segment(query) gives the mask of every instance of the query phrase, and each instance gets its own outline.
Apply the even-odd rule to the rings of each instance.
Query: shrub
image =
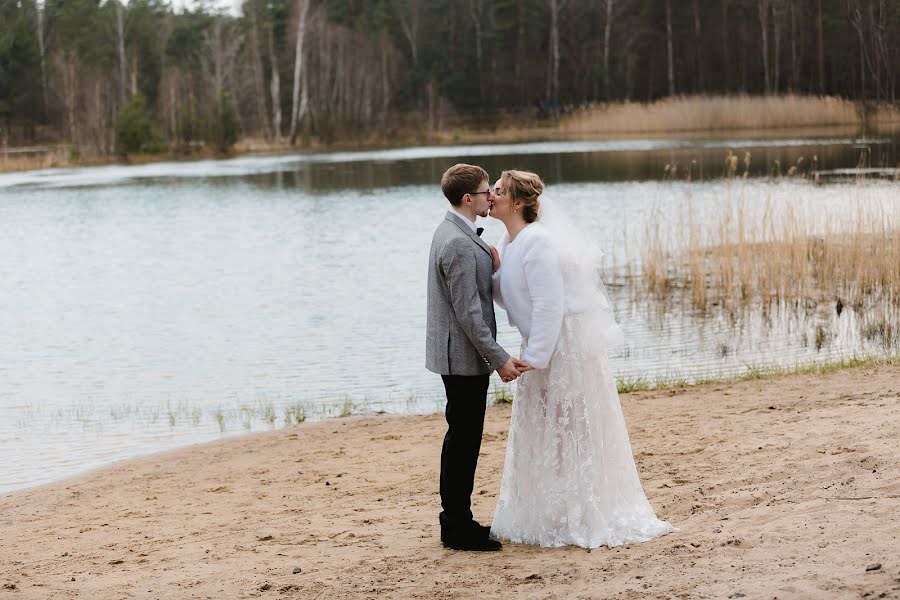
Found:
[[[123,156],[139,152],[156,153],[163,151],[163,144],[162,137],[148,112],[144,98],[141,94],[135,94],[123,104],[117,117],[115,126],[117,151]]]

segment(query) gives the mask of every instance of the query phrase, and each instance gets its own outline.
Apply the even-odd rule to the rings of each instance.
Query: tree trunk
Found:
[[[859,97],[863,100],[866,96],[866,54],[865,41],[866,33],[863,22],[861,12],[857,3],[853,2],[850,6],[849,15],[849,21],[857,33],[859,48],[859,55],[860,61],[859,68],[860,84]]]
[[[558,26],[559,0],[547,0],[549,8],[550,15],[548,54],[548,72],[545,98],[550,105],[555,104],[556,80],[556,68],[558,64]]]
[[[77,148],[79,144],[79,138],[78,121],[76,118],[76,108],[78,89],[78,83],[79,79],[76,74],[77,68],[77,59],[72,55],[70,51],[66,51],[63,56],[64,82],[64,98],[67,130],[69,135],[70,142]]]
[[[696,78],[694,87],[695,93],[699,94],[704,92],[706,88],[705,65],[703,48],[702,27],[702,23],[699,4],[699,0],[692,0],[694,46]]]
[[[825,78],[824,45],[824,32],[823,21],[822,0],[817,0],[817,48],[818,60],[819,88],[820,94],[824,95],[826,89]]]
[[[116,14],[117,38],[117,51],[119,71],[119,83],[118,87],[120,104],[125,102],[126,96],[127,68],[126,63],[124,33],[124,8],[120,0],[116,0],[115,4]]]
[[[800,70],[797,46],[797,0],[790,0],[791,36],[791,93],[799,93]]]
[[[470,0],[470,14],[472,18],[476,44],[476,65],[477,79],[479,94],[479,98],[483,104],[484,96],[482,81],[483,66],[482,61],[482,31],[481,26],[482,0]]]
[[[275,51],[274,38],[274,27],[270,16],[267,20],[268,56],[271,70],[270,89],[270,93],[272,105],[272,130],[275,143],[281,143],[282,139],[282,111],[280,93],[280,77],[278,59]]]
[[[517,0],[517,11],[516,15],[517,21],[516,44],[515,78],[518,86],[519,98],[519,102],[524,105],[533,101],[533,99],[528,97],[528,83],[523,72],[523,66],[526,62],[526,30],[524,0]]]
[[[779,94],[780,84],[780,49],[783,11],[781,9],[781,0],[775,0],[772,6],[773,21],[774,29],[774,45],[773,68],[773,82],[772,89],[775,94]]]
[[[611,31],[614,0],[606,0],[606,18],[604,26],[604,39],[603,66],[605,93],[606,99],[609,100],[611,96],[611,82],[612,80],[610,72],[610,51]]]
[[[668,84],[669,96],[674,96],[676,90],[675,86],[674,71],[673,35],[672,30],[671,0],[667,0],[665,5],[666,11],[667,48],[667,62]]]
[[[262,53],[260,48],[259,29],[257,10],[259,6],[259,2],[250,2],[249,6],[251,25],[250,30],[251,40],[250,40],[255,93],[254,92],[257,108],[257,117],[267,139],[272,139],[273,136],[267,115],[267,110],[265,98],[265,79],[263,70]]]
[[[46,53],[44,29],[44,15],[45,7],[44,3],[35,3],[37,26],[37,33],[40,57],[41,80],[44,118],[47,117],[49,102],[46,68]]]
[[[420,21],[420,11],[419,0],[394,0],[394,4],[397,15],[400,21],[401,29],[409,44],[414,68],[418,65],[418,37]],[[407,10],[403,10],[404,5]]]
[[[305,73],[302,72],[303,62],[303,43],[306,30],[307,16],[310,0],[300,0],[300,4],[298,18],[298,23],[295,52],[292,104],[290,134],[290,144],[294,145],[297,133],[297,128],[300,106],[300,80],[301,76],[306,78]]]
[[[724,90],[727,92],[731,91],[731,74],[729,50],[728,19],[728,4],[729,0],[722,0],[721,5],[721,30],[722,70]]]
[[[769,95],[771,91],[770,86],[770,73],[769,62],[768,39],[770,0],[758,0],[758,15],[761,31],[762,49],[762,53],[764,72],[764,90],[766,95]]]

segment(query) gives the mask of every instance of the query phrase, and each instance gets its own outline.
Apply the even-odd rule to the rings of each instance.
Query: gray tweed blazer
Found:
[[[500,367],[509,359],[509,354],[496,343],[496,324],[492,294],[492,261],[489,247],[468,225],[463,218],[449,210],[444,220],[435,231],[430,251],[427,290],[426,369],[442,375],[480,375],[489,374]]]

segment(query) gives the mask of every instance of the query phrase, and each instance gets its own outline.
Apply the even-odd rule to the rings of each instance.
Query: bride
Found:
[[[521,359],[533,368],[519,377],[513,406],[501,488],[491,530],[492,538],[547,547],[573,545],[590,548],[646,541],[674,530],[667,522],[658,519],[645,495],[636,470],[615,383],[606,355],[607,347],[621,341],[621,332],[612,317],[610,304],[596,275],[596,258],[560,210],[541,204],[544,185],[537,174],[513,170],[503,172],[496,184],[490,215],[506,224],[507,232],[492,252],[494,259],[493,293],[495,302],[507,311],[510,324],[518,328],[523,338]]]

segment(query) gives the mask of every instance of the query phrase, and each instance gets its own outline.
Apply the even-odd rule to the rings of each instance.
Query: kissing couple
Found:
[[[455,550],[492,551],[502,549],[500,540],[551,547],[570,545],[591,548],[646,541],[674,530],[669,524],[657,518],[642,488],[634,461],[614,379],[606,350],[623,339],[597,272],[599,255],[581,237],[564,210],[543,199],[544,184],[537,174],[514,170],[504,171],[492,188],[487,171],[476,165],[456,164],[443,173],[440,187],[451,206],[433,236],[428,266],[426,368],[442,376],[447,398],[445,415],[448,427],[443,443],[440,466],[440,528],[442,545]],[[504,382],[517,380],[499,495],[491,527],[473,520],[471,498],[482,437],[490,375],[495,370]],[[523,336],[518,359],[496,343],[495,303],[506,311],[510,322]],[[503,222],[507,231],[494,249],[483,241],[475,218],[489,216]]]

